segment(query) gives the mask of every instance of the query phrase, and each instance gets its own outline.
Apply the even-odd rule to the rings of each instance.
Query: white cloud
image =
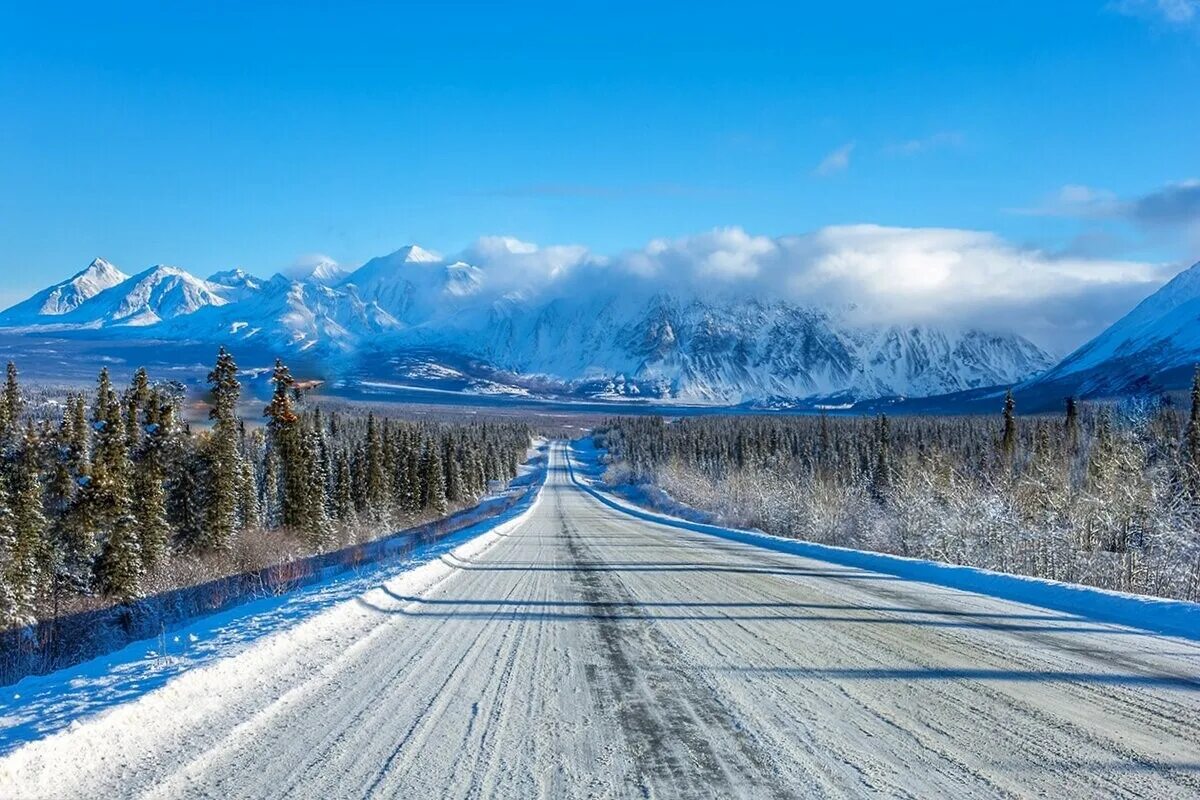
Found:
[[[551,282],[561,279],[573,268],[589,258],[588,248],[580,245],[556,245],[544,247],[509,236],[485,236],[480,238],[461,255],[464,260],[487,268],[489,281],[502,290],[530,288],[541,288]]]
[[[319,278],[326,278],[336,276],[344,271],[335,259],[323,253],[314,252],[300,255],[295,259],[290,267],[284,271],[288,277],[300,279],[315,276]]]
[[[843,171],[848,168],[852,152],[857,144],[852,141],[844,144],[832,151],[824,157],[814,170],[814,174],[821,177],[827,177]]]
[[[1172,270],[1157,264],[1077,256],[1058,256],[1014,245],[993,234],[972,230],[851,225],[827,227],[802,235],[775,237],[752,235],[740,228],[725,228],[676,239],[655,239],[642,248],[603,259],[578,246],[541,248],[511,239],[492,237],[476,243],[467,253],[491,274],[497,268],[507,284],[570,296],[619,287],[622,296],[635,298],[657,291],[698,298],[737,296],[787,300],[855,315],[863,321],[948,324],[1018,332],[1062,353],[1103,329],[1168,278]]]
[[[1035,216],[1082,218],[1106,218],[1120,215],[1125,206],[1112,191],[1076,184],[1067,184],[1033,208],[1015,209],[1013,213]]]
[[[1035,208],[1014,210],[1019,214],[1091,220],[1113,220],[1131,223],[1147,231],[1158,233],[1182,232],[1185,241],[1191,241],[1200,229],[1200,180],[1189,179],[1167,184],[1137,196],[1122,198],[1112,191],[1080,185],[1065,185]]]
[[[1171,226],[1175,225],[1192,226],[1200,224],[1200,180],[1191,179],[1167,185],[1139,197],[1129,206],[1129,217],[1142,224],[1157,226]]]
[[[293,262],[292,267],[296,269],[306,269],[310,270],[318,266],[331,264],[335,265],[338,263],[332,257],[322,253],[316,252],[299,255]]]
[[[885,154],[896,156],[912,156],[931,151],[946,149],[955,149],[963,147],[966,141],[965,135],[959,131],[946,130],[937,132],[923,138],[912,139],[889,145],[883,148]]]
[[[1118,13],[1126,15],[1160,20],[1175,26],[1185,26],[1200,20],[1200,0],[1115,0],[1107,6]]]

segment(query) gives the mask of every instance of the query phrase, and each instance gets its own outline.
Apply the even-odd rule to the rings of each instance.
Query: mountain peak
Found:
[[[500,294],[504,287],[490,287],[486,268],[442,257],[415,245],[372,259],[336,286],[278,275],[255,287],[243,270],[226,270],[203,281],[174,266],[156,265],[103,291],[62,316],[40,315],[36,305],[5,313],[0,323],[14,327],[73,326],[91,331],[90,336],[130,337],[140,328],[163,343],[223,341],[235,335],[271,348],[294,348],[353,356],[359,346],[401,357],[415,350],[438,352],[457,365],[472,364],[480,377],[511,374],[514,387],[541,386],[579,395],[633,394],[693,402],[732,404],[768,398],[923,396],[1018,381],[1049,367],[1049,356],[1018,337],[913,325],[873,326],[839,318],[820,309],[767,298],[677,295],[665,290],[649,296],[611,283],[577,295]],[[304,259],[310,273],[336,266],[316,256]],[[98,263],[90,274],[107,274]],[[26,303],[45,301],[44,293]]]
[[[340,282],[350,273],[336,261],[326,256],[305,257],[306,258],[297,262],[286,274],[296,280],[314,283],[325,286],[331,286]]]
[[[100,273],[104,274],[111,273],[123,274],[113,264],[102,257],[96,257],[79,274],[94,273]]]
[[[1085,391],[1092,394],[1117,393],[1139,379],[1168,388],[1181,388],[1191,382],[1191,366],[1200,358],[1200,261],[1178,274],[1097,336],[1070,354],[1058,365],[1038,381],[1045,382],[1064,380],[1081,385],[1086,377]]]
[[[110,262],[101,257],[96,257],[82,270],[74,275],[67,283],[90,282],[102,290],[125,280],[129,277]]]
[[[430,251],[426,250],[415,244],[411,244],[401,248],[388,256],[388,259],[392,261],[399,261],[405,263],[435,263],[442,260],[440,256]]]
[[[263,285],[263,281],[240,267],[227,270],[215,272],[207,278],[207,282],[234,292],[253,292],[259,290]]]
[[[97,257],[84,268],[66,280],[47,288],[7,310],[3,316],[4,324],[21,324],[36,323],[39,318],[56,317],[69,313],[94,296],[127,280],[128,276],[104,259]]]
[[[225,285],[239,285],[249,280],[258,280],[243,269],[239,267],[216,272],[211,275],[206,279],[210,282]]]

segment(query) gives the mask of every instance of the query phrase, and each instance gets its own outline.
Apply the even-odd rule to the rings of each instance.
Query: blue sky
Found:
[[[460,252],[481,235],[511,235],[532,243],[582,243],[596,253],[617,253],[659,237],[686,237],[730,225],[770,238],[851,223],[989,231],[1008,244],[1049,254],[1182,265],[1200,258],[1200,202],[1190,181],[1200,177],[1200,14],[1196,0],[1149,0],[962,3],[947,2],[777,3],[203,3],[5,5],[0,24],[0,297],[11,301],[104,255],[129,272],[163,261],[203,274],[235,265],[268,274],[316,251],[351,266],[412,241],[443,252]]]

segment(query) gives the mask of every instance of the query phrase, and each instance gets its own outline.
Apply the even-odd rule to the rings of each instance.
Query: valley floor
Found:
[[[148,695],[0,758],[0,795],[7,797],[666,797],[925,796],[1179,797],[1200,795],[1200,644],[977,595],[756,548],[630,517],[580,491],[565,468],[566,450],[555,448],[541,500],[517,522],[444,557],[440,579],[422,588],[400,578],[222,661],[180,676]]]

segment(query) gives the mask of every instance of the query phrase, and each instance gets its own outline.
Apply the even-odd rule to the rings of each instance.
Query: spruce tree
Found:
[[[1077,402],[1074,396],[1068,396],[1066,399],[1066,407],[1065,430],[1066,442],[1069,454],[1074,454],[1079,447],[1080,437],[1080,427]]]
[[[333,500],[334,512],[339,522],[344,526],[348,527],[353,526],[356,520],[355,505],[353,495],[351,469],[349,460],[344,450],[339,450],[336,460],[335,492]]]
[[[385,522],[389,522],[394,515],[398,502],[396,474],[399,462],[400,442],[400,435],[391,422],[385,418],[382,422],[381,429],[383,460],[383,492],[385,500]]]
[[[466,499],[466,493],[464,489],[461,462],[461,449],[454,446],[448,437],[445,441],[443,461],[445,470],[446,498],[450,503],[460,503]]]
[[[1194,371],[1189,419],[1186,429],[1185,438],[1185,457],[1187,468],[1188,481],[1193,503],[1196,508],[1200,510],[1200,365],[1197,365]]]
[[[1001,444],[1002,455],[1007,468],[1011,469],[1015,460],[1017,432],[1017,426],[1015,416],[1015,401],[1011,389],[1006,392],[1003,412],[1004,422]]]
[[[238,519],[240,528],[244,530],[259,528],[262,524],[262,516],[259,498],[259,489],[253,459],[244,455],[240,460],[241,468],[238,484]]]
[[[14,363],[10,361],[7,365],[5,386],[0,396],[0,442],[8,442],[18,435],[17,427],[23,407],[17,369]]]
[[[159,397],[146,397],[148,415],[155,421],[145,423],[134,471],[133,516],[136,522],[136,528],[143,565],[146,571],[153,570],[165,557],[171,538],[171,529],[168,519],[168,503],[166,487],[166,459],[174,433],[174,414],[171,405],[162,406]]]
[[[8,545],[4,554],[3,595],[6,615],[12,622],[26,622],[32,620],[37,599],[49,585],[45,580],[47,563],[48,527],[43,510],[41,471],[37,441],[31,424],[20,446],[15,472],[12,479],[11,494],[0,515],[0,538],[6,539]]]
[[[405,510],[410,513],[417,513],[423,506],[420,454],[418,443],[410,440],[408,451],[405,460],[404,481],[405,487],[404,498]]]
[[[365,447],[356,441],[353,445],[355,449],[353,453],[347,455],[351,480],[351,491],[356,518],[365,517],[367,513],[365,469]]]
[[[367,426],[365,491],[366,513],[369,519],[378,522],[385,518],[385,506],[388,502],[386,497],[384,472],[385,462],[382,437],[373,414],[368,413]]]
[[[214,422],[208,450],[209,462],[209,479],[205,529],[200,544],[203,549],[218,550],[229,550],[238,521],[239,484],[242,474],[238,444],[240,424],[237,415],[237,403],[240,396],[240,384],[237,377],[237,367],[232,356],[225,348],[221,347],[213,370],[207,375],[214,401],[209,416]]]
[[[120,601],[125,602],[142,596],[143,567],[137,531],[137,523],[130,511],[124,510],[116,519],[103,548],[97,565],[97,583],[103,593]]]
[[[142,562],[136,526],[131,507],[130,464],[126,447],[126,434],[121,409],[106,369],[102,369],[99,381],[94,416],[97,439],[92,478],[88,483],[86,489],[94,509],[96,523],[100,528],[102,543],[101,554],[96,566],[96,583],[105,594],[124,601],[141,594]]]
[[[171,483],[169,494],[170,517],[176,538],[183,549],[194,551],[199,549],[204,533],[206,514],[201,500],[202,472],[202,465],[195,449],[190,443],[183,444],[182,453],[177,460],[174,479]]]
[[[76,477],[86,475],[90,472],[91,438],[92,429],[88,422],[86,407],[86,400],[82,392],[68,398],[66,417],[63,425],[67,440],[67,451],[66,456],[72,472]]]
[[[135,373],[125,397],[126,409],[126,428],[128,439],[128,445],[131,450],[136,449],[140,444],[143,433],[143,416],[151,400],[152,391],[147,373],[144,367],[139,367]]]
[[[99,526],[92,492],[88,490],[92,477],[92,425],[88,420],[86,399],[83,393],[76,393],[68,397],[67,406],[60,431],[65,444],[60,456],[64,463],[63,472],[58,475],[61,501],[67,505],[60,507],[62,514],[54,520],[62,537],[63,556],[62,580],[67,586],[78,591],[86,591],[92,583],[93,563],[98,547]],[[69,479],[73,484],[69,489],[64,483]]]
[[[73,473],[69,453],[70,404],[68,404],[59,427],[52,435],[50,442],[49,471],[45,495],[49,529],[50,548],[53,552],[52,563],[52,587],[56,598],[64,587],[82,588],[81,577],[87,573],[80,565],[81,560],[74,551],[76,546],[72,512],[78,491],[78,476]]]
[[[115,522],[122,498],[121,491],[128,476],[123,473],[127,464],[124,426],[120,406],[106,366],[100,370],[90,423],[95,442],[90,474],[85,481],[84,490],[89,508],[89,521],[94,527],[96,538],[101,541],[108,530]]]
[[[323,432],[314,427],[304,431],[300,445],[300,471],[299,478],[303,485],[303,507],[298,527],[303,531],[310,545],[317,547],[323,546],[332,540],[333,531],[328,512],[328,482],[323,460],[319,457],[322,449]]]
[[[888,418],[885,414],[880,414],[877,421],[877,432],[874,465],[871,487],[873,493],[878,500],[884,498],[891,486],[892,480],[891,456],[890,452],[891,444],[890,424]]]
[[[307,494],[310,489],[310,477],[305,473],[306,461],[300,419],[293,405],[295,381],[282,361],[277,359],[273,375],[274,390],[271,401],[264,412],[268,419],[269,446],[274,452],[279,470],[280,498],[279,522],[285,527],[303,530],[313,521],[304,518],[311,504]]]
[[[13,518],[6,491],[0,491],[0,625],[19,625],[26,621],[27,608],[26,595],[27,577],[34,569],[33,559],[24,555],[19,544]]]
[[[279,474],[279,458],[274,443],[268,442],[262,447],[262,475],[259,505],[264,526],[269,529],[273,529],[282,524],[280,507],[281,485]]]
[[[436,442],[431,441],[426,448],[424,458],[424,474],[423,478],[425,507],[429,508],[438,516],[444,516],[447,511],[446,484],[440,452],[440,448]]]

